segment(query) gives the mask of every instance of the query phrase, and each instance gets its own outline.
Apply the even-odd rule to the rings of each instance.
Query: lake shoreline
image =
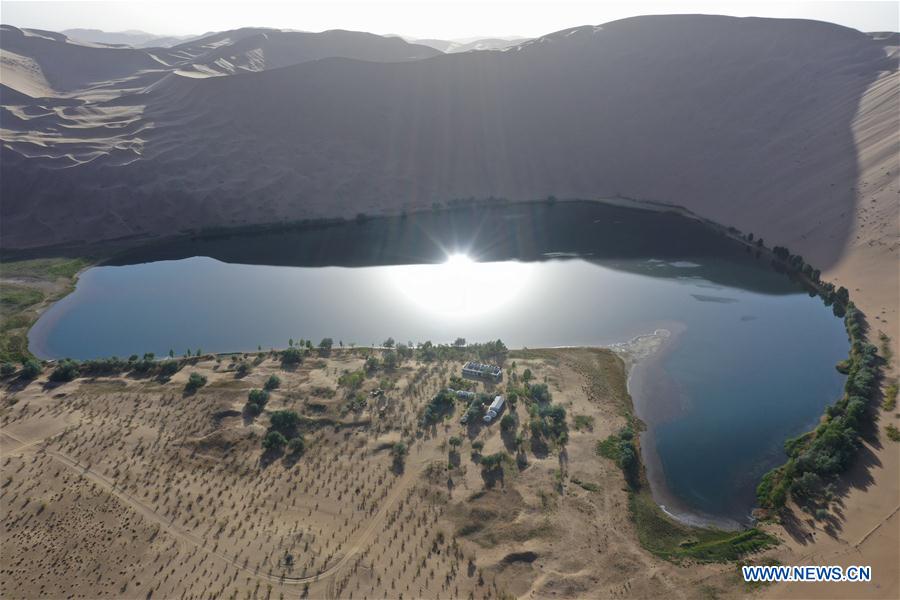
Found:
[[[670,329],[658,329],[652,333],[640,335],[628,341],[607,347],[622,358],[625,363],[627,375],[627,391],[631,397],[634,416],[646,425],[649,415],[647,403],[652,400],[652,394],[641,393],[645,386],[654,384],[660,375],[659,363],[673,349],[684,329],[680,324],[673,324]],[[648,428],[640,433],[640,457],[654,502],[670,518],[690,527],[713,528],[725,531],[737,531],[753,526],[753,521],[740,522],[728,516],[709,514],[687,505],[668,487],[662,462],[650,438]]]

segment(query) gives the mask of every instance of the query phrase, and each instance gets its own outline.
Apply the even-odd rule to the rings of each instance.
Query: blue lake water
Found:
[[[49,309],[30,332],[31,349],[40,356],[84,358],[149,352],[232,351],[286,347],[288,339],[332,339],[373,346],[390,336],[401,342],[502,339],[509,347],[613,344],[660,328],[673,332],[663,350],[639,369],[641,379],[633,388],[636,410],[648,427],[641,440],[656,497],[674,511],[745,521],[753,504],[753,490],[760,475],[783,459],[783,440],[812,427],[827,406],[840,396],[842,378],[833,365],[846,356],[848,344],[842,323],[818,300],[731,243],[672,216],[647,215],[583,206],[526,214],[513,209],[468,216],[480,227],[414,222],[343,225],[328,231],[275,233],[255,237],[194,240],[174,249],[168,245],[144,255],[86,271],[72,294]],[[664,234],[648,247],[639,232],[656,229]],[[543,232],[562,230],[558,238]],[[378,246],[379,255],[365,251]]]

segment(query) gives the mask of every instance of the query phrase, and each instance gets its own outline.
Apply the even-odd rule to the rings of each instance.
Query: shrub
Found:
[[[539,403],[549,403],[551,400],[551,396],[547,384],[533,384],[528,386],[528,392],[533,400]]]
[[[463,442],[462,438],[461,438],[457,436],[453,436],[449,439],[449,443],[451,447],[457,447],[461,446]]]
[[[281,362],[283,366],[294,366],[300,364],[303,359],[303,351],[298,347],[291,347],[281,352]]]
[[[409,359],[413,356],[414,352],[408,345],[402,344],[397,345],[397,354],[400,361]]]
[[[440,420],[442,416],[453,409],[455,396],[445,388],[439,391],[429,402],[424,409],[422,419],[423,425],[429,425],[435,423]]]
[[[891,440],[896,442],[900,442],[900,430],[893,424],[887,424],[886,431],[887,437]]]
[[[196,372],[192,372],[189,376],[188,382],[185,387],[186,391],[190,392],[194,392],[205,385],[206,385],[207,381],[207,377]]]
[[[897,381],[893,381],[886,386],[884,391],[884,395],[881,404],[884,411],[893,411],[896,406],[899,388]]]
[[[338,380],[338,384],[343,387],[348,387],[352,392],[361,387],[365,379],[365,372],[359,369],[358,371],[346,372],[341,375]]]
[[[406,444],[402,442],[396,442],[391,449],[391,453],[393,460],[392,468],[396,471],[402,471],[405,465],[405,458],[408,453],[408,450]]]
[[[483,469],[487,471],[491,471],[501,466],[508,456],[504,451],[489,455],[482,456],[480,463]]]
[[[74,380],[79,374],[79,367],[77,363],[69,359],[65,359],[59,363],[51,373],[48,379],[53,382],[66,382]]]
[[[290,453],[294,455],[298,455],[303,453],[305,449],[305,440],[301,435],[292,439],[288,443],[288,449]]]
[[[283,448],[287,444],[287,440],[283,434],[277,431],[269,431],[264,438],[262,444],[266,450],[277,451]]]
[[[270,417],[270,429],[280,432],[285,435],[290,435],[295,431],[300,421],[300,417],[296,412],[288,410],[280,410],[272,413]]]
[[[16,370],[15,364],[7,362],[8,363],[3,363],[0,367],[0,376],[7,377],[13,374]]]
[[[576,430],[580,430],[584,429],[589,431],[593,431],[594,419],[593,417],[585,415],[578,415],[574,417],[574,426]]]
[[[248,402],[263,406],[268,402],[270,396],[268,391],[264,390],[256,389],[251,389],[248,394]]]
[[[40,362],[34,359],[27,359],[22,362],[22,369],[20,376],[25,379],[34,379],[39,376],[42,370],[42,367]]]
[[[151,352],[149,353],[145,353],[140,360],[133,360],[129,359],[129,363],[131,363],[133,370],[138,373],[147,373],[153,370],[156,367],[155,354]],[[133,358],[135,355],[132,355]]]
[[[241,361],[237,366],[235,372],[236,370],[236,376],[240,378],[244,377],[251,372],[251,367],[249,363],[245,361]]]
[[[391,371],[395,370],[399,365],[399,360],[398,353],[394,351],[385,351],[383,357],[383,366],[386,370]]]
[[[274,390],[280,387],[281,381],[278,376],[273,374],[267,380],[264,385],[264,389],[267,391]]]
[[[178,361],[174,360],[169,360],[161,363],[159,367],[160,376],[165,377],[170,377],[176,373],[179,369],[179,365]]]

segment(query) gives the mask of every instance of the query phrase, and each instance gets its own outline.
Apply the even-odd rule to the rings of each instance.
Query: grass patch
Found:
[[[694,560],[704,562],[721,562],[734,561],[748,554],[762,550],[777,543],[775,538],[755,528],[739,531],[724,531],[711,528],[690,527],[679,523],[665,515],[651,497],[647,486],[629,493],[629,505],[632,519],[636,526],[640,542],[647,550],[664,559],[676,562],[687,560]]]
[[[596,451],[598,455],[616,462],[618,462],[620,455],[620,439],[618,435],[611,435],[603,440],[599,440],[596,445]]]
[[[28,350],[27,332],[36,319],[43,304],[58,300],[74,289],[74,277],[82,269],[90,265],[92,261],[86,258],[41,258],[0,263],[0,276],[14,281],[4,281],[0,287],[0,362],[17,362],[33,357]]]
[[[593,431],[594,423],[594,418],[590,416],[584,415],[575,415],[573,419],[574,427],[576,431],[580,431],[584,430],[589,431]]]
[[[886,333],[879,331],[880,352],[882,357],[888,364],[892,362],[893,358],[893,352],[891,346],[891,339]]]
[[[573,483],[590,492],[599,492],[601,488],[598,484],[593,483],[584,481],[574,477],[570,479]]]
[[[4,315],[8,312],[17,312],[39,303],[44,299],[44,295],[40,290],[24,286],[12,284],[4,284],[0,290],[0,309],[2,309]]]
[[[884,393],[881,404],[882,408],[886,411],[893,411],[896,407],[898,392],[900,389],[896,380],[889,383],[884,389]]]
[[[10,262],[4,262],[0,268],[0,276],[5,278],[18,277],[36,278],[46,280],[52,280],[60,278],[72,278],[82,269],[94,263],[93,259],[80,258],[45,258],[25,260]]]

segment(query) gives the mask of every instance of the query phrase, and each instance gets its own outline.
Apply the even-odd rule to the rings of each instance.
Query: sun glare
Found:
[[[391,268],[391,278],[398,290],[419,308],[448,317],[461,317],[493,311],[508,303],[521,293],[528,282],[531,269],[529,264],[514,261],[479,263],[464,254],[452,254],[440,265],[414,265]]]

